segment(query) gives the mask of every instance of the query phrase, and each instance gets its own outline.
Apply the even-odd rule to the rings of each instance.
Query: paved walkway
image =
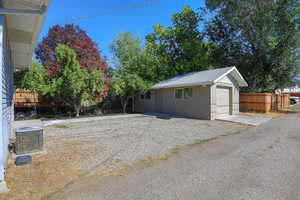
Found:
[[[168,160],[163,160],[152,166],[139,167],[128,173],[124,173],[119,176],[113,176],[104,179],[100,177],[87,178],[76,183],[70,186],[63,191],[53,196],[52,200],[94,200],[98,199],[105,200],[130,200],[134,199],[145,200],[172,200],[176,199],[193,200],[238,200],[243,199],[250,200],[293,200],[300,199],[300,175],[299,171],[300,165],[300,113],[283,115],[260,126],[246,130],[239,134],[231,136],[227,136],[186,150]]]
[[[249,125],[257,126],[267,122],[271,120],[273,118],[261,117],[250,116],[236,115],[231,115],[227,116],[218,118],[216,119],[219,120],[231,122],[244,124]]]

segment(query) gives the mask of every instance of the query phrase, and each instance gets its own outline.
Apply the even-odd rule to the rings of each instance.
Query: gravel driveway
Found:
[[[104,179],[97,177],[84,179],[70,186],[60,193],[53,196],[52,200],[95,200],[99,199],[104,200],[131,200],[135,199],[144,200],[196,200],[300,200],[300,175],[299,171],[300,167],[300,109],[298,105],[298,113],[288,114],[272,120],[258,127],[245,130],[238,134],[220,138],[202,145],[198,145],[187,149],[167,160],[161,161],[150,167],[137,167],[128,173],[126,172],[116,176],[111,176]]]
[[[247,127],[247,126],[217,121],[210,121],[181,118],[161,119],[156,117],[146,116],[145,117],[127,118],[79,123],[70,124],[68,128],[60,128],[50,127],[46,129],[46,141],[57,140],[61,141],[65,140],[69,142],[74,141],[86,142],[98,146],[98,150],[93,152],[93,157],[87,162],[88,166],[92,166],[99,163],[106,162],[119,163],[119,164],[131,162],[166,153],[170,150],[183,145],[191,144],[200,140],[204,140],[218,136],[237,132]]]
[[[241,125],[226,122],[216,121],[197,120],[182,118],[160,119],[155,117],[145,116],[146,117],[124,118],[94,121],[78,123],[63,124],[45,128],[44,136],[47,153],[41,154],[33,155],[33,163],[19,167],[15,166],[13,162],[9,162],[7,173],[7,182],[11,192],[0,196],[0,200],[17,199],[30,200],[43,199],[60,190],[70,183],[75,182],[88,175],[96,175],[107,176],[119,171],[123,168],[134,165],[141,160],[153,159],[170,152],[179,147],[222,135],[235,133],[248,127]]]

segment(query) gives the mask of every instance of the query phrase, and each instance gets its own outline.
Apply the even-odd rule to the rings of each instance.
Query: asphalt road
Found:
[[[171,200],[179,199],[180,200],[296,200],[300,199],[300,113],[293,113],[274,119],[267,123],[258,127],[244,130],[239,134],[225,137],[203,144],[188,148],[180,153],[166,160],[162,160],[150,167],[139,167],[126,174],[105,178],[95,177],[82,180],[68,187],[64,190],[56,194],[52,199],[71,200]]]

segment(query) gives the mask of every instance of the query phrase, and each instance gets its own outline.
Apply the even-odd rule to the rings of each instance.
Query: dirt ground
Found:
[[[12,160],[8,163],[7,175],[6,179],[10,192],[5,194],[0,195],[0,200],[36,200],[45,199],[82,177],[91,176],[106,176],[127,168],[142,161],[149,163],[154,160],[165,159],[168,153],[174,153],[183,146],[211,139],[223,135],[236,133],[249,127],[246,126],[218,121],[214,121],[187,119],[183,118],[161,119],[154,117],[139,117],[131,118],[96,121],[85,123],[77,123],[54,126],[45,128],[45,145],[46,153],[33,155],[33,163],[22,166],[15,166]]]
[[[83,175],[83,170],[75,166],[83,160],[87,160],[89,156],[97,147],[93,144],[80,142],[52,141],[48,141],[46,144],[47,154],[33,155],[33,163],[23,166],[15,166],[12,160],[9,162],[7,173],[7,182],[10,192],[4,195],[0,195],[0,199],[6,200],[10,199],[23,200],[32,200],[45,198],[49,194],[61,188],[67,184]],[[81,151],[85,149],[87,151]]]

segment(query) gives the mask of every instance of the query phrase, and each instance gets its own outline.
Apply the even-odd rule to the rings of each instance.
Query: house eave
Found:
[[[32,56],[34,52],[35,45],[40,33],[42,25],[43,25],[48,6],[51,2],[51,0],[40,0],[42,1],[27,0],[26,2],[22,3],[13,2],[9,0],[2,0],[0,14],[4,15],[7,27],[7,37],[11,52],[12,63],[13,67],[24,69],[30,66],[32,60]]]
[[[43,9],[37,10],[33,10],[17,9],[1,9],[0,7],[0,14],[5,15],[40,15],[44,14],[45,10]]]

